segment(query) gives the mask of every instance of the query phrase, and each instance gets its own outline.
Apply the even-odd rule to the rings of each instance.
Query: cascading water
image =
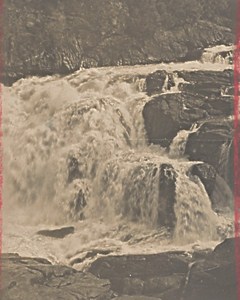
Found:
[[[177,135],[173,140],[170,146],[169,153],[169,157],[174,158],[178,158],[178,159],[184,156],[186,145],[188,137],[191,133],[196,132],[198,128],[198,124],[194,124],[190,130],[183,130],[179,131]]]
[[[222,46],[217,46],[210,48],[204,50],[201,60],[204,63],[210,62],[213,63],[223,64],[227,65],[232,64],[233,58],[233,53],[234,47],[232,46],[228,46],[220,45]]]
[[[67,263],[76,256],[82,256],[91,249],[108,249],[112,253],[148,252],[171,248],[168,226],[171,217],[175,216],[173,240],[189,243],[199,240],[210,241],[216,238],[217,215],[212,211],[210,201],[204,187],[197,176],[189,176],[189,169],[194,164],[181,157],[181,151],[176,151],[180,141],[184,144],[189,132],[181,132],[171,146],[170,154],[160,147],[147,145],[142,114],[143,107],[150,98],[145,94],[145,78],[147,74],[161,68],[169,70],[223,68],[214,64],[205,65],[198,62],[184,64],[105,68],[100,69],[82,70],[64,78],[54,77],[21,79],[10,88],[4,87],[4,154],[4,211],[6,218],[4,229],[5,240],[4,249],[9,252],[17,252],[23,255],[36,255],[48,258],[52,261]],[[35,234],[43,226],[74,224],[76,230],[74,234],[61,241],[52,240]],[[169,181],[175,188],[172,198],[162,183],[162,178]],[[169,216],[169,201],[172,202],[173,214]]]

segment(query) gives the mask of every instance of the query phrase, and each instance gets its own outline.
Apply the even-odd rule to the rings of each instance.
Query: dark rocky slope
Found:
[[[183,0],[100,0],[58,0],[54,1],[42,0],[5,0],[4,5],[4,55],[5,71],[3,75],[3,81],[9,84],[18,78],[30,75],[63,74],[69,73],[81,67],[105,66],[114,65],[129,65],[147,63],[179,61],[200,58],[202,49],[208,46],[220,44],[232,44],[234,39],[233,30],[234,26],[235,0]]]

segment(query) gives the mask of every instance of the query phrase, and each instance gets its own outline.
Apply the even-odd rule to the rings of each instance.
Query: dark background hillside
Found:
[[[220,44],[232,44],[234,39],[234,22],[235,0],[50,0],[5,0],[4,17],[4,53],[5,71],[3,79],[5,83],[26,75],[42,75],[58,73],[65,74],[76,70],[81,66],[85,67],[117,65],[128,65],[148,63],[189,60],[198,58],[201,54],[201,50],[205,47]]]

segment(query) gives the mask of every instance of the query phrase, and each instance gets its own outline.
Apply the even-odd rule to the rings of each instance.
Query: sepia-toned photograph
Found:
[[[1,17],[1,38],[2,166],[2,227],[0,300],[240,300],[240,140],[239,117],[240,39],[240,4],[238,0],[2,0]]]

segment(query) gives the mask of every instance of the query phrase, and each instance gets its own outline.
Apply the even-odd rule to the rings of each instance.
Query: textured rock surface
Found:
[[[89,271],[100,278],[110,279],[112,290],[120,295],[141,295],[150,296],[158,298],[162,298],[162,294],[166,292],[179,290],[182,282],[183,282],[188,269],[188,257],[182,252],[178,252],[174,253],[166,253],[154,255],[138,255],[100,258],[100,259],[93,263]]]
[[[209,300],[225,299],[236,300],[235,252],[235,239],[228,239],[216,247],[214,251],[196,252],[191,255],[181,252],[171,252],[153,255],[138,255],[100,258],[93,263],[89,271],[100,278],[109,279],[111,283],[111,287],[119,296],[124,295],[131,295],[132,297],[125,296],[116,299],[133,300],[137,299],[152,300],[144,297],[153,297],[157,299],[168,300],[200,300],[204,299]]]
[[[5,83],[10,83],[20,77],[29,75],[64,74],[71,72],[81,67],[87,67],[117,65],[127,65],[147,63],[176,61],[200,58],[203,48],[220,44],[232,44],[234,39],[234,26],[235,0],[227,0],[203,0],[199,1],[195,0],[174,1],[164,0],[59,0],[55,1],[21,0],[17,1],[7,0],[4,3],[4,52],[5,74],[3,79]]]
[[[2,269],[3,273],[1,283],[1,291],[2,295],[1,299],[8,300],[41,300],[45,299],[54,300],[60,299],[65,300],[77,299],[82,300],[94,299],[99,300],[106,300],[111,299],[113,295],[110,289],[110,285],[108,280],[100,280],[91,274],[78,272],[75,270],[69,267],[57,265],[51,265],[46,259],[32,258],[26,258],[15,255],[8,254],[6,255],[3,254],[1,258],[2,264]]]
[[[186,71],[176,72],[177,76],[186,82],[179,84],[180,93],[161,94],[163,90],[163,81],[168,90],[174,85],[173,78],[173,74],[166,74],[159,71],[149,75],[147,78],[147,92],[151,95],[157,94],[144,106],[143,115],[149,143],[158,144],[165,147],[169,147],[180,130],[190,130],[194,124],[200,126],[197,130],[190,133],[188,137],[185,149],[185,154],[191,161],[202,161],[214,167],[219,175],[233,188],[233,123],[230,118],[233,114],[233,109],[234,103],[231,89],[233,85],[233,73],[230,69],[222,72],[214,71]],[[220,182],[222,179],[218,177],[216,182]]]
[[[211,300],[227,300],[225,299],[233,300],[237,300],[236,287],[237,287],[236,276],[235,248],[235,243],[239,243],[240,239],[227,239],[221,244],[216,247],[212,254],[204,261],[200,261],[193,265],[189,273],[189,279],[185,291],[184,300],[198,300],[202,299]]]
[[[218,172],[221,176],[227,180],[229,184],[232,182],[233,166],[233,145],[232,147],[233,135],[232,122],[226,119],[216,120],[215,119],[204,122],[196,132],[190,134],[187,143],[185,152],[188,156],[190,160],[200,160],[205,162],[213,166]]]
[[[223,210],[227,207],[232,208],[233,206],[233,195],[231,190],[227,183],[217,172],[214,168],[214,167],[208,164],[204,163],[199,163],[201,164],[196,163],[191,169],[190,171],[192,175],[198,176],[203,184],[211,200],[212,205],[213,209],[217,211],[219,210]]]
[[[47,299],[51,300],[66,299],[92,300],[90,299],[103,300],[113,299],[120,300],[199,300],[205,299],[210,300],[236,300],[235,251],[235,242],[239,243],[240,239],[227,239],[213,250],[195,251],[190,254],[183,252],[168,252],[159,254],[147,255],[110,256],[98,258],[90,267],[87,273],[83,273],[66,266],[51,265],[46,259],[21,257],[16,254],[3,254],[1,258],[3,273],[1,291],[1,299],[8,300],[37,300]]]
[[[202,96],[199,96],[186,93],[174,93],[169,94],[163,94],[154,98],[147,103],[144,108],[143,113],[148,139],[150,143],[159,144],[164,147],[169,146],[174,138],[181,129],[189,130],[195,122],[202,122],[210,117],[225,116],[231,115],[233,109],[233,101],[232,97],[218,97],[218,99],[209,99]]]

